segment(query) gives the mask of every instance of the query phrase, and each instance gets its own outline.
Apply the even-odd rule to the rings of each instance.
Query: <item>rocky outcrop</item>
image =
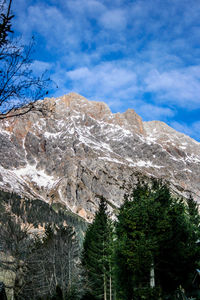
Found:
[[[82,216],[88,220],[92,218],[97,207],[98,198],[101,194],[106,198],[111,209],[117,207],[122,203],[124,192],[130,191],[137,178],[138,174],[150,177],[152,176],[169,180],[174,191],[186,196],[190,191],[198,202],[200,195],[200,144],[194,140],[172,129],[164,123],[156,121],[143,123],[141,117],[136,114],[134,110],[129,109],[124,113],[113,114],[105,103],[90,101],[79,95],[72,93],[59,98],[46,99],[35,102],[31,111],[25,115],[1,120],[0,125],[0,188],[9,191],[14,191],[27,197],[38,198],[51,203],[56,202],[64,203],[68,209]]]

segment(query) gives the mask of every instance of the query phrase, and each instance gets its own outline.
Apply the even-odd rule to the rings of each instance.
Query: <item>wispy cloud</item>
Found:
[[[162,102],[166,102],[171,103],[185,107],[189,109],[200,108],[200,66],[195,66],[193,67],[188,67],[180,69],[176,69],[171,71],[165,72],[160,72],[156,69],[151,71],[145,79],[146,86],[146,90],[154,93],[157,101]]]
[[[162,120],[167,120],[168,117],[172,117],[175,115],[175,111],[167,107],[158,106],[150,104],[144,104],[142,105],[141,105],[137,108],[136,109],[138,113],[139,114],[143,116],[143,117],[146,121],[164,119]]]
[[[126,11],[125,11],[121,9],[117,9],[113,10],[108,10],[101,16],[99,20],[100,24],[101,25],[106,29],[116,31],[123,30],[125,29],[127,24]]]
[[[92,95],[92,93],[95,97],[99,96],[100,99],[107,98],[111,93],[115,99],[122,89],[126,94],[126,88],[129,88],[130,86],[135,89],[137,87],[136,80],[136,74],[132,71],[127,69],[122,66],[117,66],[117,64],[109,62],[106,62],[90,68],[84,67],[85,68],[80,68],[67,72],[67,76],[71,81],[73,89],[80,92]]]
[[[36,60],[34,60],[32,64],[31,68],[34,73],[34,74],[38,75],[52,68],[53,68],[52,63],[42,61]]]
[[[35,32],[41,36],[45,39],[46,47],[57,48],[59,51],[62,46],[64,48],[68,48],[72,46],[77,45],[78,40],[75,34],[72,34],[73,30],[74,24],[72,20],[66,18],[63,13],[59,9],[54,6],[53,7],[42,3],[41,4],[33,5],[28,7],[26,14],[19,19],[18,26],[19,30],[23,31],[23,33],[29,37]]]
[[[15,16],[14,30],[23,35],[23,41],[28,41],[33,34],[37,36],[38,44],[36,51],[34,67],[41,71],[45,66],[49,67],[53,79],[60,88],[55,91],[55,95],[65,93],[74,90],[91,99],[106,101],[114,111],[122,111],[129,107],[134,108],[145,119],[159,119],[178,126],[190,134],[196,134],[199,120],[197,115],[193,125],[184,120],[184,114],[177,113],[181,110],[191,111],[200,108],[200,11],[200,2],[193,0],[147,0],[117,0],[113,1],[101,0],[20,0],[12,2]]]

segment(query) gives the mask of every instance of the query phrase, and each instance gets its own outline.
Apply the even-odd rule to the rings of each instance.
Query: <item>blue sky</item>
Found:
[[[152,120],[160,120],[200,141],[200,4],[199,0],[139,0],[133,1],[113,0],[13,0],[13,12],[15,16],[13,27],[16,34],[22,35],[22,42],[27,43],[33,34],[36,38],[37,46],[34,55],[35,60],[33,66],[35,73],[48,69],[58,88],[52,91],[52,96],[60,96],[73,91],[79,93],[89,99],[106,102],[113,112],[122,112],[129,108],[133,108],[145,121]]]

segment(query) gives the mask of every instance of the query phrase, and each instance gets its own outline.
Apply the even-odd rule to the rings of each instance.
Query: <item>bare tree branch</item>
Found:
[[[8,8],[5,7],[5,3],[7,1],[4,1],[4,3],[1,4],[0,9],[1,12],[0,17],[0,47],[7,43],[7,38],[9,33],[12,33],[11,26],[11,21],[14,16],[10,14],[11,10],[11,8],[12,0],[9,0]]]
[[[12,0],[10,0],[7,8],[3,3],[0,7],[0,120],[9,117],[21,115],[22,112],[11,114],[11,111],[25,106],[26,107],[28,103],[33,102],[48,94],[48,88],[51,82],[51,81],[46,72],[42,73],[40,76],[36,76],[33,71],[33,62],[31,58],[35,45],[34,37],[31,41],[28,46],[22,45],[19,40],[17,41],[8,35],[12,32],[11,27],[11,21],[14,16],[11,13],[11,8]],[[30,105],[27,110],[23,110],[23,115],[31,110],[31,106]]]

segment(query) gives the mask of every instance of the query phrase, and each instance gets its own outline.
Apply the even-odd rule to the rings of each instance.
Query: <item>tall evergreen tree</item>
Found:
[[[109,245],[110,239],[109,220],[106,212],[107,210],[107,206],[103,197],[100,200],[99,208],[95,216],[93,223],[89,227],[86,234],[83,246],[82,263],[85,270],[88,284],[87,291],[87,299],[102,299],[106,300],[110,299],[110,293],[112,293],[112,287],[110,287],[111,283],[110,278],[110,273],[111,269],[110,264],[110,252]]]
[[[195,229],[200,229],[200,222],[199,207],[198,203],[195,201],[194,200],[191,195],[190,195],[188,199],[187,200],[187,209],[189,216],[191,224],[193,224],[194,227],[195,225]]]
[[[117,260],[118,294],[118,299],[122,300],[159,299],[160,296],[170,295],[171,298],[177,287],[181,285],[185,287],[188,273],[194,271],[197,264],[199,253],[199,248],[197,252],[196,241],[198,237],[198,230],[195,234],[191,224],[190,219],[186,213],[185,206],[182,200],[172,197],[167,186],[159,182],[155,181],[150,188],[147,184],[139,183],[131,195],[127,197],[119,212],[117,226],[116,225],[117,243],[116,256]]]
[[[196,257],[196,260],[198,260],[200,265],[200,256],[199,252],[200,248],[200,223],[199,204],[192,198],[191,194],[190,196],[187,200],[187,211],[189,220],[189,224],[191,229],[191,239],[195,242],[191,248],[189,253],[191,257]],[[195,264],[194,266],[194,258],[193,260],[189,258],[191,263],[190,267],[187,271],[188,274],[187,279],[185,284],[186,286],[186,290],[188,291],[188,295],[195,298],[196,299],[200,299],[200,291],[194,280],[198,273],[194,274],[194,271],[193,271],[196,266]]]

